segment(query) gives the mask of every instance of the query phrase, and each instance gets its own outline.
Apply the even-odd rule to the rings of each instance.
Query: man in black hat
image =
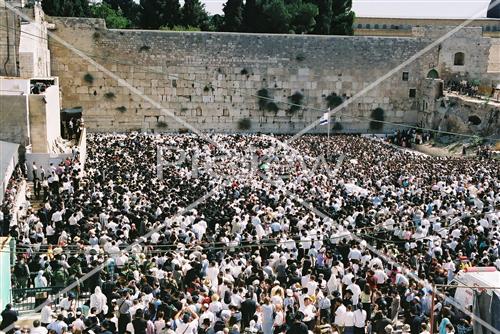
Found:
[[[303,316],[302,312],[297,312],[294,321],[290,327],[287,331],[286,334],[308,334],[308,328],[306,324],[302,321],[303,317]]]

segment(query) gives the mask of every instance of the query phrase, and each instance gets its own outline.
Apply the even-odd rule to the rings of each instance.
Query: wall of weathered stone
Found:
[[[423,39],[356,36],[352,37],[328,36],[275,35],[117,30],[106,30],[101,20],[54,18],[57,35],[74,45],[111,71],[160,104],[166,109],[202,130],[235,131],[239,119],[248,118],[252,119],[252,131],[275,132],[293,132],[299,130],[322,115],[323,111],[312,109],[298,111],[292,115],[285,111],[290,107],[280,103],[278,113],[259,110],[257,91],[265,87],[273,97],[281,101],[287,101],[290,95],[300,91],[304,98],[302,103],[318,109],[326,108],[326,97],[333,92],[349,98],[410,57],[427,44]],[[86,125],[92,131],[128,130],[139,129],[176,130],[183,127],[156,107],[130,92],[127,88],[97,71],[95,67],[52,39],[48,39],[52,57],[52,74],[59,76],[63,99],[63,107],[83,106]],[[429,64],[437,64],[437,48],[390,77],[355,101],[339,116],[344,128],[360,131],[366,130],[371,111],[379,106],[385,110],[386,120],[397,122],[416,122],[420,80],[426,76]],[[83,79],[89,73],[93,79],[92,84]],[[410,89],[415,89],[415,98],[409,98]],[[408,73],[408,81],[403,81],[403,71]]]
[[[17,76],[18,74],[16,63],[19,60],[17,59],[20,36],[19,32],[20,28],[20,20],[14,13],[4,7],[4,0],[0,0],[0,76]]]
[[[333,92],[348,99],[406,60],[451,29],[450,27],[413,27],[413,37],[400,37],[271,35],[123,30],[107,30],[102,20],[66,18],[53,18],[57,35],[69,42],[103,66],[161,105],[162,110],[136,95],[122,84],[109,77],[65,47],[49,38],[53,74],[60,77],[60,85],[63,95],[63,107],[82,106],[87,127],[92,131],[147,130],[172,131],[185,127],[166,114],[165,109],[203,131],[237,131],[238,120],[249,117],[252,121],[252,131],[273,132],[296,132],[320,117],[327,105],[326,97]],[[481,27],[460,30],[403,69],[399,70],[351,104],[337,116],[346,131],[366,131],[371,111],[377,107],[384,108],[387,122],[416,123],[420,113],[432,107],[433,88],[424,81],[430,69],[436,69],[445,80],[455,74],[482,78],[493,84],[498,73],[488,73],[490,52],[497,39],[483,38]],[[288,97],[298,91],[304,95],[301,103],[313,108],[287,113],[288,105],[278,102],[279,112],[259,110],[257,91],[266,88],[272,97],[280,101],[289,101]],[[453,66],[453,55],[457,52],[465,52],[465,65]],[[403,80],[403,72],[408,72],[407,80]],[[326,131],[326,127],[320,127],[316,131]],[[92,82],[84,79],[89,74]]]
[[[0,140],[18,143],[22,145],[28,145],[30,142],[30,137],[28,125],[28,95],[13,94],[8,95],[0,95]]]

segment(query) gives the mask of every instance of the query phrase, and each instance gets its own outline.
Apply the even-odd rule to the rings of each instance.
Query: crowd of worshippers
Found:
[[[80,116],[78,117],[72,117],[65,121],[62,121],[62,127],[61,125],[62,133],[62,137],[66,139],[71,140],[75,139],[77,143],[79,140],[84,127],[84,119]]]
[[[419,145],[423,144],[429,141],[432,137],[430,132],[421,132],[414,129],[405,129],[401,130],[397,130],[394,134],[388,136],[388,141],[391,143],[402,147],[411,148],[414,144]]]
[[[456,92],[459,94],[468,96],[472,97],[476,97],[478,95],[479,89],[479,85],[476,83],[471,82],[467,80],[448,80],[446,83],[446,88],[447,90],[452,92]]]
[[[210,135],[216,145],[194,135],[134,134],[92,134],[88,137],[85,173],[75,173],[80,167],[76,158],[57,170],[41,210],[30,210],[9,232],[17,241],[17,262],[13,268],[13,287],[71,287],[70,291],[52,302],[46,291],[36,294],[36,305],[41,308],[40,319],[30,328],[16,328],[15,332],[47,333],[218,334],[259,333],[264,334],[351,333],[429,333],[431,312],[439,333],[472,333],[471,317],[438,298],[431,309],[431,285],[449,283],[465,265],[500,267],[499,248],[500,193],[499,164],[493,160],[465,159],[454,157],[431,157],[403,151],[380,140],[344,135],[331,137],[303,136],[285,147],[277,143],[290,137],[259,135]],[[158,146],[166,147],[161,154],[165,155],[162,178],[158,178]],[[318,159],[326,152],[343,159],[341,163]],[[184,211],[188,206],[210,192],[195,208]],[[255,159],[258,168],[252,169],[247,162]],[[195,157],[200,168],[195,172],[192,167]],[[83,293],[91,294],[89,300],[81,300]]]

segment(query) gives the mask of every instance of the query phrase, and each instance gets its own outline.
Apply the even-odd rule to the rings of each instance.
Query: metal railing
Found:
[[[32,288],[15,288],[11,289],[12,299],[12,303],[15,310],[21,312],[27,312],[33,310],[37,306],[42,303],[49,297],[56,305],[66,296],[58,295],[59,291],[63,290],[66,286],[50,286],[52,287]],[[75,296],[75,298],[77,307],[80,307],[88,301],[90,297],[90,292],[82,292]]]

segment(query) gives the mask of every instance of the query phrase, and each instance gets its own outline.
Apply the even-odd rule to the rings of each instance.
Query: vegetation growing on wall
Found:
[[[294,105],[290,105],[290,107],[288,111],[291,113],[294,113],[301,109],[302,102],[304,97],[302,93],[298,92],[295,92],[294,94],[289,97],[290,102]]]
[[[248,118],[243,118],[238,121],[238,129],[243,130],[247,130],[251,129],[251,120]]]
[[[343,101],[342,97],[338,95],[334,92],[333,92],[326,97],[327,105],[328,107],[333,109],[334,108],[342,104],[343,102]]]
[[[168,124],[166,122],[162,121],[158,121],[157,123],[157,127],[160,128],[167,128],[168,126]]]
[[[268,102],[266,106],[266,110],[271,112],[275,112],[275,113],[279,111],[279,109],[278,105],[274,102],[270,101],[272,102]]]
[[[108,92],[104,94],[104,97],[107,99],[113,99],[115,98],[115,94],[112,92]]]
[[[124,106],[119,106],[121,107],[117,107],[116,110],[122,113],[126,112],[127,110],[128,109]]]
[[[371,116],[372,121],[370,121],[369,126],[370,129],[375,131],[378,130],[382,130],[384,125],[381,121],[384,121],[385,117],[384,115],[385,113],[383,109],[381,108],[377,108],[373,110],[372,109]]]
[[[88,73],[84,75],[83,79],[86,83],[91,84],[94,82],[94,77],[89,73]]]
[[[301,62],[305,60],[305,55],[301,54],[298,54],[295,59],[299,62]]]
[[[270,100],[269,101],[270,97],[268,90],[264,88],[261,89],[257,91],[259,109],[262,110],[266,109],[266,107]]]

